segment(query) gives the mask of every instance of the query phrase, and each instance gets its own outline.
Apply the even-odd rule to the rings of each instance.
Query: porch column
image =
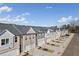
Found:
[[[46,34],[44,32],[44,36],[45,44],[47,43],[47,37],[45,36]]]
[[[25,43],[26,35],[23,35],[23,43],[22,41],[23,45],[22,44],[23,47],[23,51],[24,53],[26,48]]]
[[[17,36],[17,52],[16,50],[17,55],[20,55],[20,49],[19,51],[20,47],[20,38],[21,37]]]

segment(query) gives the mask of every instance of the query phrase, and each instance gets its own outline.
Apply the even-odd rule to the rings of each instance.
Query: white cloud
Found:
[[[72,16],[68,16],[68,19],[71,20],[74,18]]]
[[[13,17],[9,15],[5,17],[0,17],[0,22],[3,23],[9,23],[14,24],[25,25],[29,23],[27,20],[26,15],[25,17],[25,13],[24,13],[20,15],[18,15]],[[23,16],[23,14],[24,14],[24,15]]]
[[[51,6],[46,6],[47,10],[48,9],[54,8]]]
[[[66,17],[63,17],[59,20],[57,21],[61,23],[63,22],[67,22],[67,18]]]
[[[22,15],[30,16],[31,14],[27,12]]]
[[[79,19],[79,18],[74,18],[75,21],[78,21]]]
[[[74,22],[74,24],[79,24],[77,23],[79,20],[79,18],[70,16],[66,17],[62,17],[57,21],[61,24],[71,24],[69,23]]]
[[[1,7],[0,8],[0,12],[9,12],[13,9],[12,8],[7,6],[3,6]]]

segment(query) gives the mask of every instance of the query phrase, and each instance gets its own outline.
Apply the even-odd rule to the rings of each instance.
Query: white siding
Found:
[[[27,40],[24,40],[24,44],[25,42],[24,46],[25,44],[24,49],[26,51],[28,51],[34,48],[35,48],[35,35],[27,35]],[[34,38],[33,39],[33,37],[34,37]]]
[[[13,39],[14,35],[7,30],[6,31],[6,32],[1,35],[0,38],[0,51],[8,48],[12,48],[13,46]],[[1,39],[7,39],[5,38],[9,38],[9,44],[1,45]]]
[[[35,48],[35,41],[36,37],[35,34],[30,34],[32,35],[27,35],[27,40],[24,40],[25,44],[24,49],[26,51],[28,51],[34,48]],[[34,28],[30,28],[28,32],[27,33],[27,34],[31,33],[35,33],[36,32],[32,29]]]
[[[32,29],[34,28],[30,28],[28,32],[27,31],[27,35],[29,33],[34,33],[36,32]]]

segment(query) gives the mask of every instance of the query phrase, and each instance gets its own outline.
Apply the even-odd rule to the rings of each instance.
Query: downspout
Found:
[[[38,45],[37,34],[36,32],[35,36],[36,34],[36,39],[34,40],[36,40],[35,44],[37,48]]]

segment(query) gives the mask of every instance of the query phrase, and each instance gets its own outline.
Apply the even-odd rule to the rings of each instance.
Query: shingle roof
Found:
[[[5,30],[0,30],[0,36],[7,31]]]
[[[51,29],[54,31],[56,31],[58,29],[57,26],[52,26],[48,28]]]
[[[15,25],[15,26],[18,30],[19,32],[20,30],[21,34],[27,34],[27,31],[31,28],[29,26],[19,25]]]
[[[45,32],[47,32],[48,29],[52,27],[46,27],[36,26],[29,26],[21,25],[9,24],[0,23],[0,30],[4,30],[7,29],[8,30],[15,35],[20,35],[27,34],[27,32],[30,28],[31,27],[33,28],[36,33]]]
[[[32,27],[35,31],[37,33],[43,32],[47,32],[48,28],[46,27],[42,27],[36,26],[32,26]]]
[[[26,31],[28,30],[24,27],[19,25],[11,24],[6,24],[0,23],[0,30],[4,30],[7,29],[8,30],[15,35],[21,35],[27,33],[23,31],[27,30]],[[24,28],[25,28],[25,29],[24,30]]]
[[[15,24],[6,24],[0,23],[0,30],[4,30],[7,29],[8,30],[15,35],[19,35],[20,33],[12,26]]]

